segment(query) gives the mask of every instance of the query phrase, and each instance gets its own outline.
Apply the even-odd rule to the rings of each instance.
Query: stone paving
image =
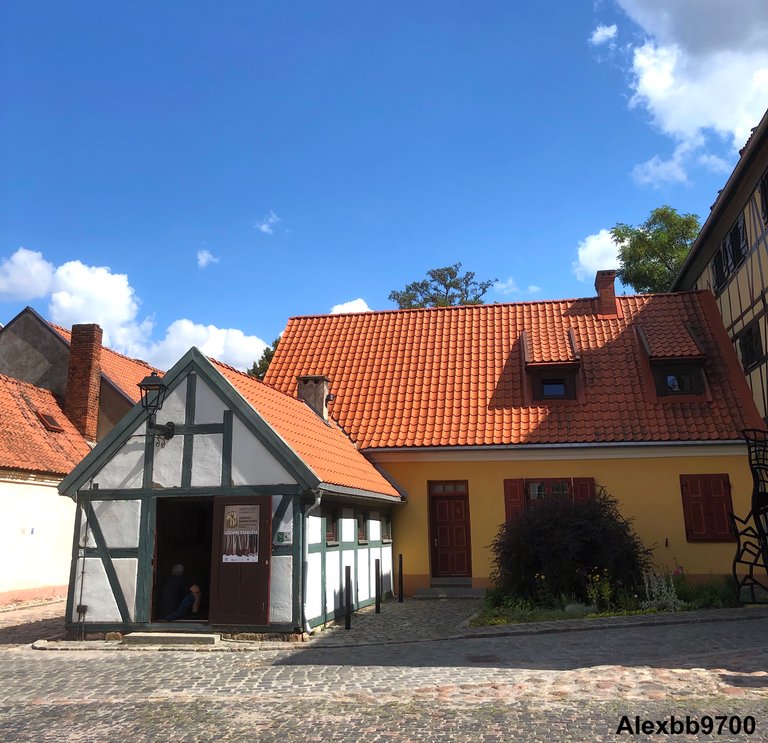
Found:
[[[355,630],[334,629],[300,649],[289,646],[252,652],[104,652],[91,648],[76,652],[41,652],[21,644],[0,646],[0,736],[4,740],[170,740],[347,741],[493,740],[572,741],[614,740],[622,715],[647,719],[710,715],[753,715],[757,729],[751,740],[768,740],[768,614],[763,610],[708,614],[716,621],[605,627],[596,631],[546,630],[538,634],[497,634],[489,637],[451,638],[450,634],[467,633],[468,602],[385,603],[382,616],[368,612],[353,618]],[[425,620],[421,641],[413,642],[419,615]],[[740,740],[748,736],[720,736],[719,740]],[[687,740],[711,739],[702,735],[683,737]],[[625,734],[636,740],[660,739]]]

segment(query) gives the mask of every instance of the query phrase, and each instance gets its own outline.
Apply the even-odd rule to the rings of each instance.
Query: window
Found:
[[[725,284],[727,278],[726,271],[726,266],[724,260],[723,252],[720,247],[714,254],[712,266],[714,277],[714,286],[716,291],[719,291]]]
[[[739,346],[742,364],[745,371],[749,370],[761,361],[763,356],[762,342],[759,321],[754,321],[743,330],[739,337]]]
[[[39,418],[43,426],[49,431],[59,433],[64,431],[63,427],[59,423],[56,418],[51,415],[36,411]]]
[[[728,474],[710,474],[708,475],[680,475],[682,501],[686,538],[688,542],[705,541],[731,542],[736,540],[729,515],[733,512],[729,479]]]
[[[575,383],[576,369],[561,369],[548,371],[539,370],[531,371],[533,399],[538,401],[564,399],[575,399]]]
[[[653,369],[656,391],[659,396],[700,395],[704,392],[703,376],[700,364],[687,363],[655,364]]]
[[[392,536],[391,517],[388,515],[383,515],[380,517],[381,531],[381,538],[383,542],[392,542]]]
[[[761,203],[762,218],[764,223],[768,223],[768,171],[762,177],[759,184]]]
[[[339,541],[339,511],[335,509],[329,509],[324,512],[325,522],[325,526],[326,544],[337,544]]]
[[[368,513],[357,513],[357,541],[363,543],[368,541]]]
[[[535,479],[504,479],[505,516],[507,521],[512,521],[528,508],[534,507],[546,498],[562,498],[577,502],[592,500],[595,496],[595,483],[593,478],[539,478]]]
[[[746,254],[746,234],[743,223],[743,215],[740,215],[732,227],[729,234],[728,238],[730,252],[731,264],[733,269],[739,266]]]

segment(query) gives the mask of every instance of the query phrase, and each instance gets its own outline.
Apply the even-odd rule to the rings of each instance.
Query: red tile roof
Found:
[[[328,375],[335,398],[330,413],[361,448],[527,444],[739,440],[741,428],[762,425],[709,292],[685,293],[618,297],[618,316],[596,315],[594,299],[586,299],[298,317],[290,319],[268,371],[265,382],[294,395],[297,375]],[[712,399],[657,401],[634,325],[641,325],[654,351],[686,357],[696,346],[686,328],[687,323],[703,344],[707,359],[704,367]],[[535,403],[525,391],[525,362],[521,339],[529,343],[529,360],[570,361],[568,331],[572,329],[580,356],[581,395],[579,399]]]
[[[128,357],[104,346],[102,347],[101,362],[102,374],[119,390],[135,403],[141,399],[137,384],[154,370],[162,376],[163,372],[151,366],[145,361]],[[71,344],[71,332],[63,327],[50,323],[51,327],[64,338],[67,344]]]
[[[2,422],[0,429],[0,468],[54,475],[64,475],[71,471],[90,450],[86,441],[64,415],[51,392],[0,374],[0,418]],[[63,430],[59,432],[49,431],[41,421],[38,413],[52,417]]]
[[[322,482],[399,497],[399,493],[357,449],[347,436],[333,422],[327,424],[305,403],[272,388],[256,379],[225,364],[211,359],[215,366],[245,399],[315,473]]]

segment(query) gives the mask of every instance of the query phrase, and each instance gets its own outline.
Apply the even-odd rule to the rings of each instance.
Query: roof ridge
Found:
[[[590,302],[598,300],[597,295],[587,297],[576,297],[556,299],[527,300],[512,302],[498,302],[479,304],[456,305],[439,307],[429,307],[377,310],[372,310],[361,312],[337,313],[318,313],[290,316],[289,320],[305,319],[321,317],[371,315],[418,312],[455,311],[463,310],[468,311],[487,308],[519,306],[546,305],[581,302]],[[702,289],[679,292],[659,292],[626,294],[616,295],[617,300],[624,300],[640,298],[672,296],[683,294],[691,294],[706,291]]]

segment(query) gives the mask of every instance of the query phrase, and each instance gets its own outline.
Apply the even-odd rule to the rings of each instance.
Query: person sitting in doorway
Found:
[[[165,621],[174,621],[182,619],[197,619],[198,614],[201,602],[201,588],[196,584],[192,584],[175,611],[164,617]]]
[[[171,570],[171,574],[166,576],[162,582],[159,589],[157,599],[157,612],[155,616],[164,617],[174,612],[187,593],[190,582],[184,576],[184,564],[174,564]]]

